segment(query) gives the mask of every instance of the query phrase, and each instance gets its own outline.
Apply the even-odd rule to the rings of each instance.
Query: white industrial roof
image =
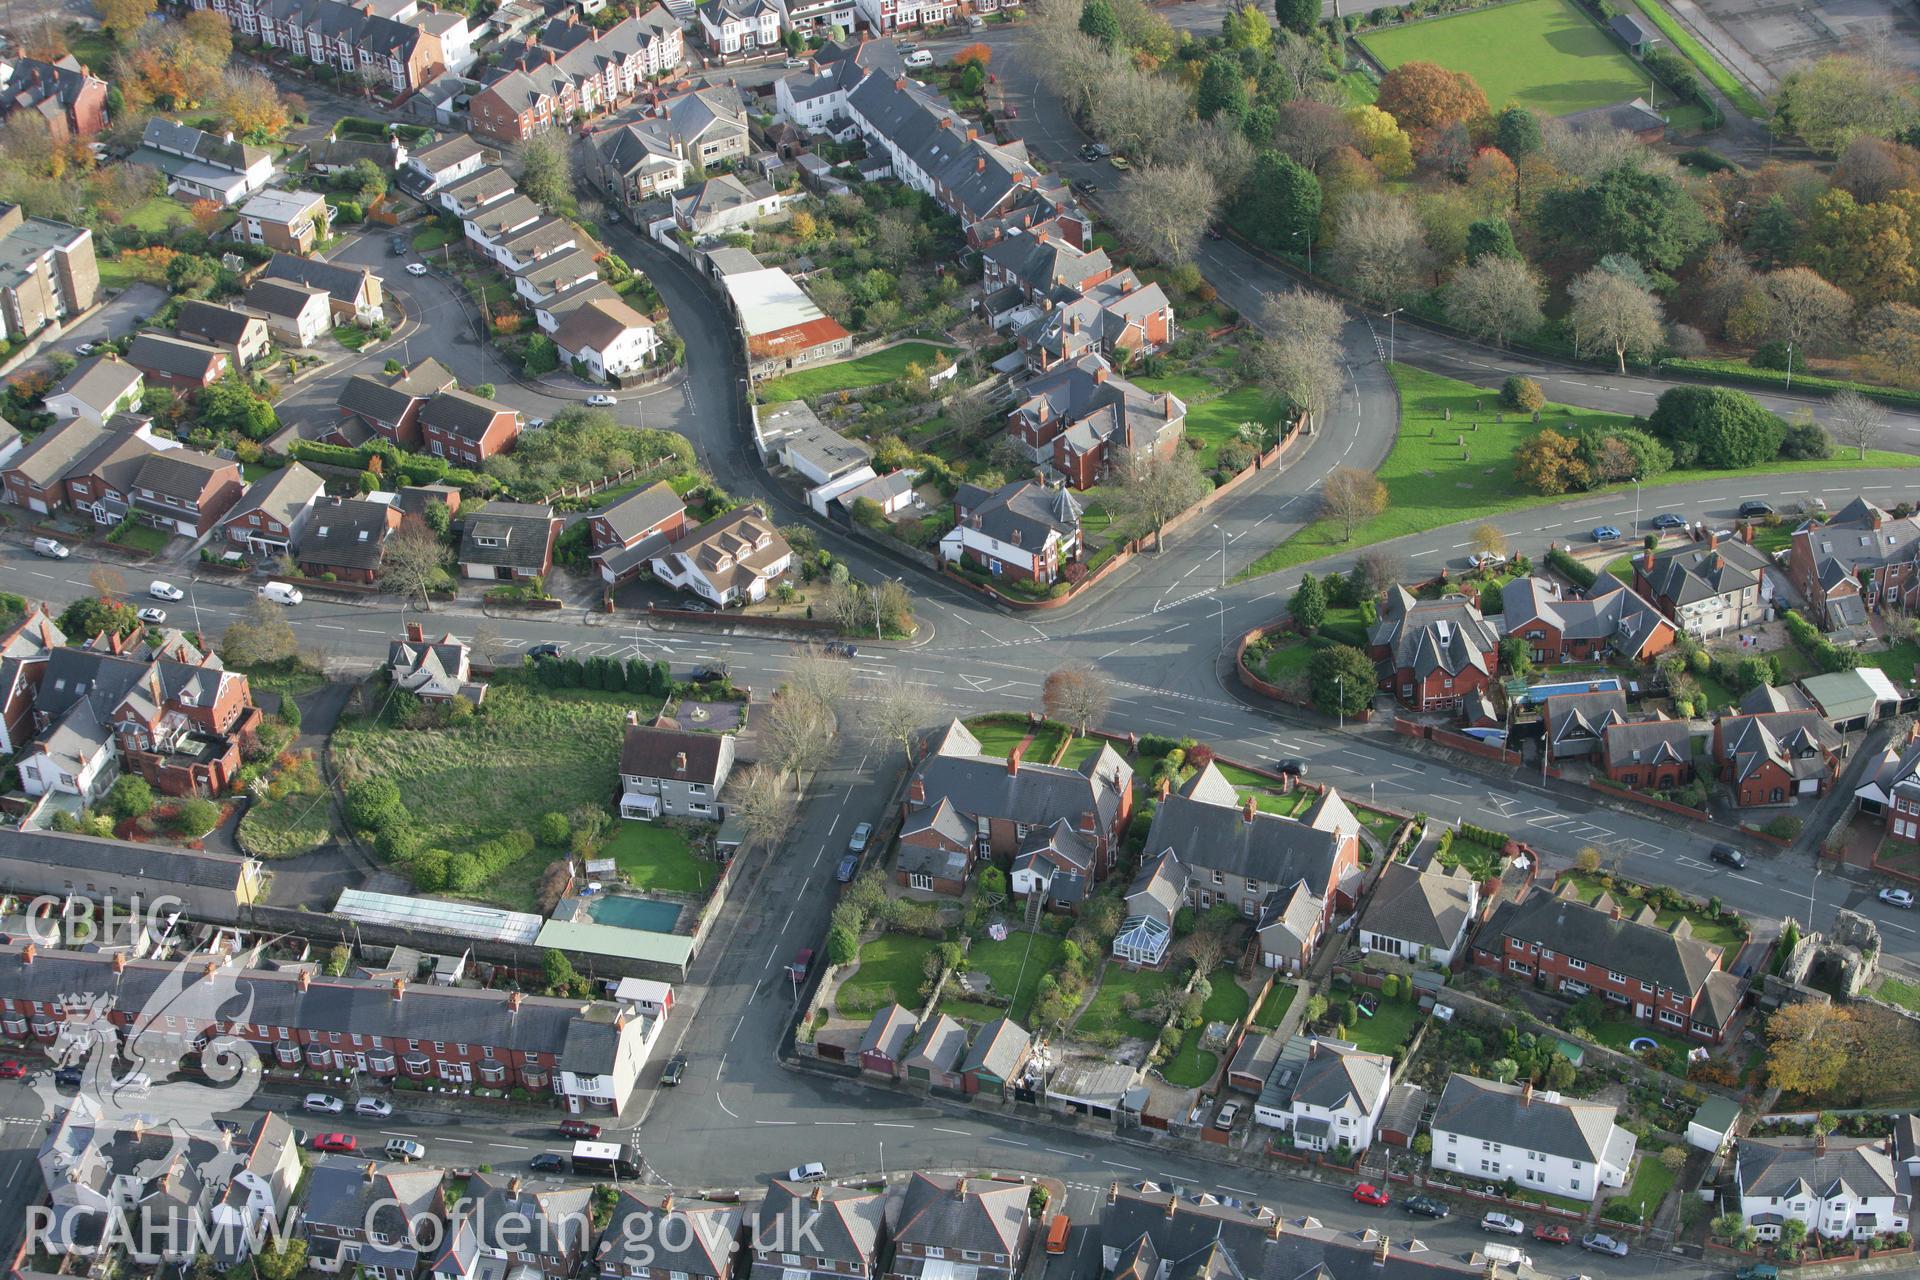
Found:
[[[426,928],[473,939],[514,943],[532,943],[537,939],[544,921],[538,915],[503,910],[471,903],[344,889],[335,907],[335,913],[363,923]]]
[[[799,284],[782,269],[764,268],[725,276],[722,281],[741,317],[744,330],[750,336],[776,332],[823,318],[824,314],[806,294]]]

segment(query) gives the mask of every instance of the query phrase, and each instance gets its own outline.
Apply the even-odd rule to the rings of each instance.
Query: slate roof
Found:
[[[1687,722],[1664,718],[1609,725],[1603,735],[1604,756],[1609,769],[1631,764],[1689,763],[1692,750],[1692,734]]]
[[[916,1172],[903,1190],[895,1239],[899,1243],[1002,1256],[1015,1261],[1028,1219],[1026,1184]]]
[[[852,1188],[799,1183],[772,1178],[767,1193],[753,1217],[755,1226],[748,1238],[762,1259],[777,1259],[781,1242],[793,1239],[796,1222],[807,1231],[808,1255],[842,1263],[858,1263],[871,1269],[884,1228],[885,1195]]]
[[[228,892],[237,891],[247,870],[247,859],[225,854],[75,835],[0,827],[0,871],[8,862],[77,871],[101,877],[124,887],[135,881],[158,887],[170,884]]]
[[[1382,1054],[1363,1051],[1349,1045],[1316,1038],[1294,1084],[1293,1095],[1294,1101],[1331,1110],[1351,1107],[1367,1112],[1378,1099],[1383,1101],[1392,1075],[1392,1059]]]
[[[1623,656],[1639,658],[1663,626],[1672,627],[1656,607],[1612,575],[1601,573],[1582,599],[1567,598],[1559,583],[1533,577],[1513,578],[1502,590],[1502,628],[1507,634],[1524,636],[1526,628],[1537,620],[1554,626],[1565,639],[1607,640]]]
[[[590,1220],[591,1187],[537,1187],[516,1176],[494,1173],[473,1173],[465,1194],[471,1205],[463,1220],[470,1223],[480,1244],[487,1247],[536,1254],[555,1259],[587,1252],[594,1240]]]
[[[971,528],[975,519],[981,532],[1000,541],[1035,548],[1043,547],[1050,534],[1068,538],[1080,527],[1081,506],[1065,487],[1049,487],[1030,480],[1015,481],[991,491],[971,484],[960,484],[955,495],[956,507],[968,512],[962,523]]]
[[[1446,1082],[1430,1125],[1433,1131],[1513,1145],[1587,1163],[1599,1164],[1612,1141],[1616,1111],[1614,1105],[1580,1100],[1555,1100],[1556,1095],[1454,1073]]]
[[[94,356],[75,368],[50,392],[48,396],[71,396],[104,416],[106,410],[136,386],[142,377],[141,371],[114,354]]]
[[[1494,628],[1484,620],[1476,603],[1467,598],[1420,601],[1397,585],[1386,593],[1379,617],[1369,636],[1370,645],[1388,650],[1387,661],[1394,671],[1411,670],[1417,680],[1437,670],[1453,675],[1471,669],[1490,674],[1493,668],[1498,637]]]
[[[1307,822],[1254,809],[1250,819],[1243,807],[1209,790],[1189,785],[1189,794],[1173,793],[1159,800],[1146,846],[1149,853],[1172,849],[1187,868],[1203,872],[1215,871],[1284,886],[1304,880],[1315,895],[1323,897],[1332,887],[1332,876],[1346,836],[1337,823],[1327,830]]]
[[[1821,1153],[1811,1138],[1739,1138],[1736,1161],[1738,1183],[1744,1196],[1774,1199],[1814,1198],[1829,1199],[1849,1194],[1862,1199],[1898,1195],[1905,1201],[1908,1193],[1900,1191],[1900,1179],[1891,1153],[1882,1150],[1882,1139],[1850,1139],[1829,1134]]]
[[[974,829],[958,812],[949,798],[943,796],[929,806],[924,806],[909,814],[903,823],[900,833],[901,838],[931,830],[964,849],[971,847],[974,839]],[[904,859],[915,846],[903,845],[900,852]]]
[[[1599,740],[1603,731],[1610,725],[1624,722],[1627,717],[1627,705],[1625,693],[1617,689],[1596,691],[1555,694],[1545,699],[1544,714],[1552,742],[1558,744],[1566,741]]]
[[[297,558],[300,562],[336,568],[371,569],[380,566],[386,543],[392,531],[390,523],[392,508],[382,503],[350,498],[333,501],[324,499],[316,507],[297,549]]]
[[[594,513],[595,518],[605,521],[617,539],[625,543],[684,512],[685,508],[682,500],[666,482],[662,481],[633,492]]]
[[[620,758],[620,771],[623,776],[676,780],[712,786],[716,784],[725,734],[701,733],[653,725],[634,725],[627,727]],[[683,771],[676,769],[676,756],[686,754],[687,768]]]
[[[370,1228],[400,1242],[407,1238],[409,1225],[435,1212],[445,1175],[443,1170],[399,1164],[377,1164],[361,1158],[327,1155],[316,1159],[307,1173],[304,1217],[309,1224],[362,1231]]]
[[[1002,1017],[985,1024],[977,1031],[961,1069],[962,1074],[984,1072],[1004,1081],[1012,1078],[1031,1044],[1031,1036],[1022,1026],[1008,1018]]]
[[[1735,783],[1745,780],[1770,761],[1796,779],[1825,776],[1831,754],[1845,754],[1845,740],[1817,711],[1800,711],[1723,717],[1719,722],[1718,758],[1732,763]]]
[[[1451,871],[1417,870],[1405,862],[1390,862],[1378,878],[1360,925],[1362,930],[1440,951],[1455,946],[1470,919],[1476,895],[1471,874],[1459,865]]]
[[[1551,945],[1557,952],[1656,986],[1690,995],[1698,992],[1722,959],[1722,948],[1693,939],[1685,917],[1668,929],[1621,915],[1619,919],[1612,918],[1613,899],[1604,893],[1590,906],[1572,897],[1569,892],[1558,895],[1534,892],[1519,902],[1502,903],[1483,932],[1482,949],[1497,949],[1501,938]]]
[[[494,501],[464,519],[462,541],[458,557],[461,562],[485,565],[502,565],[537,572],[545,562],[554,529],[553,511],[551,506]],[[505,546],[482,546],[476,540],[483,537],[507,539]]]
[[[1165,850],[1141,867],[1125,896],[1126,908],[1130,917],[1146,916],[1164,924],[1170,924],[1182,904],[1187,880],[1186,872],[1172,850]]]
[[[518,190],[516,181],[506,169],[498,165],[488,165],[440,189],[440,195],[453,202],[461,217],[473,217],[475,211]]]
[[[133,484],[137,489],[150,490],[164,498],[197,502],[210,484],[222,471],[237,470],[237,464],[196,450],[178,448],[154,453],[144,460],[135,473]]]
[[[904,1056],[915,1032],[914,1014],[895,1002],[875,1012],[861,1042],[860,1053],[876,1052],[898,1063]]]
[[[0,94],[0,115],[10,115],[14,110],[29,109],[64,120],[65,116],[90,84],[106,84],[100,78],[89,73],[71,53],[52,61],[24,57],[13,60],[12,72]]]
[[[912,1049],[901,1062],[903,1069],[921,1068],[936,1073],[955,1073],[968,1047],[965,1027],[950,1015],[939,1012],[921,1028]]]
[[[1004,759],[978,755],[979,743],[955,721],[919,771],[929,806],[947,797],[962,815],[998,817],[1029,824],[1053,821],[1056,817],[1094,812],[1101,831],[1110,831],[1122,796],[1131,785],[1132,770],[1108,743],[1076,768],[1022,762],[1011,772]]]
[[[1023,421],[1036,424],[1067,424],[1064,433],[1070,452],[1085,453],[1108,443],[1121,450],[1153,449],[1170,434],[1178,433],[1184,421],[1187,406],[1169,393],[1150,393],[1124,378],[1111,373],[1105,359],[1091,352],[1030,379],[1012,413]]]
[[[37,487],[48,488],[69,474],[78,460],[93,449],[111,433],[85,419],[76,417],[50,428],[24,446],[7,465],[6,470],[19,472]]]
[[[460,390],[452,389],[439,392],[427,400],[420,413],[421,425],[446,432],[476,444],[480,443],[500,413],[514,414],[515,410],[491,400]]]
[[[485,147],[470,133],[459,132],[410,152],[409,161],[425,170],[436,172],[441,169],[453,167],[484,152]]]
[[[325,480],[296,460],[248,485],[241,497],[219,522],[224,526],[258,509],[282,525],[290,527],[299,512],[325,491]]]
[[[626,1274],[630,1265],[652,1267],[687,1276],[720,1277],[733,1271],[731,1251],[746,1215],[740,1206],[709,1203],[673,1195],[644,1195],[622,1189],[596,1250],[602,1270]]]
[[[265,326],[260,317],[238,309],[193,298],[183,303],[175,319],[175,334],[195,341],[222,346],[240,344],[255,326]]]
[[[1657,556],[1651,572],[1643,571],[1655,596],[1671,602],[1676,607],[1699,602],[1757,585],[1770,560],[1765,554],[1740,539],[1721,539],[1713,549],[1700,546],[1686,547]]]
[[[143,145],[161,151],[190,157],[203,163],[235,172],[244,172],[261,160],[271,158],[272,152],[266,148],[231,141],[162,117],[154,117],[147,121],[143,134]]]
[[[333,300],[346,304],[358,304],[374,277],[369,268],[345,266],[322,260],[276,252],[263,275],[264,279],[305,285],[325,291]]]
[[[293,318],[305,311],[313,296],[326,294],[326,290],[292,281],[262,278],[251,285],[244,296],[246,305],[274,317]]]

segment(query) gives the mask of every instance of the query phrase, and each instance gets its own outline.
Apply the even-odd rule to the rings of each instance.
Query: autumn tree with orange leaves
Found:
[[[1390,114],[1407,130],[1434,128],[1466,121],[1487,114],[1489,107],[1484,93],[1469,73],[1450,71],[1430,62],[1416,60],[1391,69],[1382,81],[1375,105]]]

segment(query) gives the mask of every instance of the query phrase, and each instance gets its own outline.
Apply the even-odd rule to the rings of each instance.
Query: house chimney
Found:
[[[219,966],[217,962],[209,960],[203,967],[203,976],[210,979],[217,975]]]
[[[1650,548],[1644,551],[1641,560],[1643,570],[1650,575],[1653,571],[1655,560],[1655,552]]]
[[[1010,751],[1007,760],[1007,771],[1009,776],[1017,776],[1018,768],[1022,758],[1024,744],[1020,744]]]
[[[674,759],[674,766],[676,774],[685,774],[688,769],[688,761],[686,752],[682,751],[676,753]]]
[[[1373,1255],[1373,1264],[1377,1267],[1384,1267],[1388,1259],[1390,1244],[1390,1239],[1387,1235],[1381,1234],[1375,1244]]]
[[[518,991],[514,991],[509,994],[508,1005],[510,1012],[517,1012],[520,1008],[524,999],[524,994]]]
[[[909,782],[908,791],[908,800],[910,804],[920,805],[926,803],[926,792],[923,778],[916,776]],[[1920,719],[1915,722],[1915,730],[1920,733]]]
[[[824,1200],[824,1189],[822,1184],[816,1182],[813,1187],[810,1196],[811,1203],[815,1206],[821,1205]]]
[[[1097,815],[1091,810],[1081,813],[1078,830],[1082,833],[1090,835],[1097,832]]]
[[[1174,1219],[1177,1213],[1179,1203],[1179,1199],[1178,1195],[1170,1195],[1167,1204],[1166,1217],[1170,1220]]]
[[[985,162],[983,157],[976,159],[976,173],[983,173],[985,168]],[[969,131],[969,136],[971,139],[972,131]]]
[[[418,622],[407,622],[406,627],[406,634],[409,642],[420,643],[424,641],[424,630],[422,624]]]
[[[961,1175],[956,1179],[955,1194],[955,1198],[959,1200],[964,1200],[967,1194],[967,1180],[965,1176]]]
[[[638,711],[630,708],[626,713],[626,724],[631,727],[637,727],[639,723]]]
[[[392,999],[397,1002],[403,1000],[406,987],[406,980],[403,978],[394,978],[392,985]]]
[[[1104,364],[1094,371],[1093,377],[1096,384],[1103,384],[1108,380],[1109,370]]]
[[[1320,1042],[1317,1036],[1309,1040],[1309,1061],[1316,1060],[1320,1047]]]
[[[1610,920],[1619,921],[1622,917],[1622,912],[1620,907],[1617,902],[1610,904]]]
[[[1119,1191],[1119,1182],[1116,1180],[1112,1180],[1109,1185],[1107,1197],[1107,1203],[1111,1205],[1117,1202]]]
[[[1521,1090],[1520,1101],[1522,1106],[1526,1107],[1530,1105],[1533,1094],[1533,1085],[1530,1079],[1523,1083]]]
[[[1814,1136],[1814,1151],[1817,1156],[1824,1156],[1826,1149],[1826,1134],[1816,1128]]]
[[[113,958],[113,971],[117,974],[123,973],[126,966],[126,957],[124,952],[116,952]]]
[[[1750,522],[1742,526],[1742,540],[1751,546],[1754,535],[1753,525]],[[1879,529],[1879,517],[1876,515],[1874,527]]]
[[[1717,531],[1710,531],[1707,540],[1708,549],[1711,550],[1717,547],[1719,535]]]
[[[303,969],[296,975],[296,989],[300,992],[305,992],[309,990],[311,983],[311,974],[309,970]]]
[[[514,1176],[509,1181],[507,1189],[507,1193],[510,1198],[517,1198],[521,1192],[522,1182],[518,1176]]]
[[[23,948],[21,957],[23,965],[31,965],[35,960],[37,953],[37,947],[30,942]]]
[[[375,1179],[377,1175],[377,1162],[370,1160],[365,1163],[363,1174],[363,1181],[370,1185]]]
[[[1249,795],[1242,808],[1243,821],[1247,823],[1253,822],[1257,809],[1255,798]]]
[[[1158,799],[1165,800],[1170,794],[1172,787],[1172,781],[1170,776],[1163,776],[1160,780],[1157,792]]]

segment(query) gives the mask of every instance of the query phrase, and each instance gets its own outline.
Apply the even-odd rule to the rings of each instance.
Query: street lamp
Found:
[[[1291,233],[1291,238],[1297,239],[1301,237],[1304,229],[1306,248],[1306,263],[1308,274],[1312,275],[1312,244],[1313,240],[1312,227],[1297,229]]]
[[[1226,584],[1227,544],[1228,540],[1226,531],[1219,524],[1212,524],[1212,528],[1220,533],[1222,538],[1221,561],[1221,595],[1218,601],[1219,635],[1219,643],[1224,649],[1224,591]]]
[[[1344,731],[1344,674],[1336,674],[1336,681],[1339,692],[1337,707],[1339,718],[1339,729]]]
[[[1388,362],[1393,363],[1395,356],[1396,316],[1406,308],[1402,307],[1391,310],[1384,314],[1384,318],[1388,318],[1390,323],[1390,330]]]
[[[1786,375],[1785,388],[1789,393],[1791,388],[1793,344],[1790,340],[1786,345]]]

